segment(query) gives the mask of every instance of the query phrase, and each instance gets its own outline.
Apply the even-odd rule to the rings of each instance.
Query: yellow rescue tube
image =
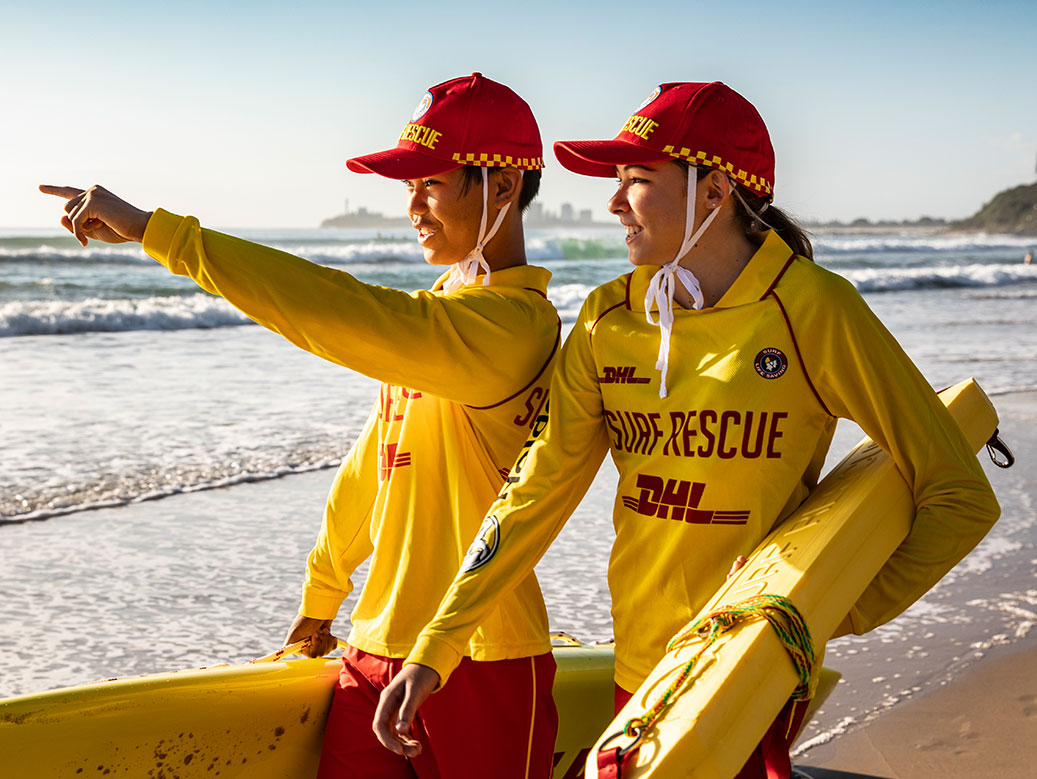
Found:
[[[821,648],[833,634],[865,588],[909,532],[915,510],[912,494],[889,457],[866,438],[824,479],[801,507],[759,544],[743,568],[722,587],[700,612],[699,616],[763,593],[784,596],[792,601],[808,625],[816,647]],[[721,637],[697,665],[692,682],[678,695],[638,745],[633,764],[624,767],[623,779],[689,777],[700,779],[729,779],[736,775],[800,681],[782,642],[766,620],[754,620]],[[628,746],[633,739],[620,735],[626,722],[650,709],[704,643],[694,638],[667,653],[600,738],[586,760],[586,777],[598,777],[597,755],[604,741],[609,749]],[[996,411],[978,384],[972,378],[939,394],[976,451],[989,440],[997,425]]]
[[[316,775],[325,720],[342,660],[333,659],[291,659],[120,679],[0,700],[0,774],[6,777],[170,777],[191,778],[307,779]],[[607,646],[555,647],[558,669],[553,693],[561,716],[555,759],[557,777],[581,765],[598,734],[613,715],[613,649]]]

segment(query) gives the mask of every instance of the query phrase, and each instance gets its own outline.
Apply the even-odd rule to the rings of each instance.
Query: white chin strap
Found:
[[[492,226],[487,233],[486,228],[488,216],[488,172],[486,167],[482,167],[482,211],[477,245],[465,258],[452,265],[449,275],[442,288],[447,292],[452,292],[462,287],[474,284],[481,268],[485,271],[483,285],[489,284],[491,270],[484,256],[484,247],[496,234],[511,204],[510,202],[500,209]]]
[[[660,344],[656,367],[661,372],[659,398],[667,397],[666,380],[667,376],[670,338],[674,319],[673,310],[673,299],[676,283],[675,276],[692,296],[694,309],[701,309],[705,303],[699,282],[690,270],[678,265],[679,260],[689,252],[712,222],[720,210],[719,206],[706,217],[698,229],[692,233],[694,222],[694,210],[696,199],[697,168],[689,165],[688,171],[686,216],[684,240],[675,258],[659,268],[650,281],[645,298],[646,321],[660,328]],[[659,321],[653,320],[651,311],[653,302],[658,310]]]

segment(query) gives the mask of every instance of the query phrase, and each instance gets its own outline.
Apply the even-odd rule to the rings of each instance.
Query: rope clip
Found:
[[[997,467],[1005,469],[1011,467],[1015,462],[1015,458],[1013,454],[1006,444],[1002,441],[999,435],[999,430],[995,429],[994,433],[986,443],[986,449],[991,460]]]
[[[625,747],[619,747],[617,750],[617,758],[621,759],[638,747],[645,733],[645,728],[641,727],[633,728],[634,732],[634,741]],[[631,735],[626,728],[611,735],[600,744],[598,748],[598,753],[604,752],[607,746],[617,739],[622,737]]]

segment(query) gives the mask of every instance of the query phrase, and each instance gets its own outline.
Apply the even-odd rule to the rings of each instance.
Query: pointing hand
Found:
[[[152,212],[142,211],[116,196],[102,187],[96,185],[86,190],[70,187],[40,185],[39,190],[45,194],[63,197],[68,201],[65,206],[66,215],[62,217],[61,224],[74,235],[81,245],[86,246],[89,238],[108,243],[120,243],[130,241],[141,242]]]

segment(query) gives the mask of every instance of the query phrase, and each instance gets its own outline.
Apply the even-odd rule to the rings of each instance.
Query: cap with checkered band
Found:
[[[432,87],[424,94],[400,136],[395,148],[349,159],[346,164],[350,170],[360,173],[374,173],[391,178],[411,180],[437,175],[464,165],[487,167],[512,167],[527,170],[543,168],[541,137],[536,121],[527,103],[509,88],[477,73],[465,77],[453,79]]]
[[[743,187],[769,199],[773,197],[774,173],[774,154],[766,126],[753,104],[721,82],[702,83],[676,82],[659,85],[627,121],[614,140],[588,141],[558,141],[553,146],[559,163],[576,173],[593,176],[612,177],[616,176],[616,166],[682,159],[693,165],[721,170]]]

